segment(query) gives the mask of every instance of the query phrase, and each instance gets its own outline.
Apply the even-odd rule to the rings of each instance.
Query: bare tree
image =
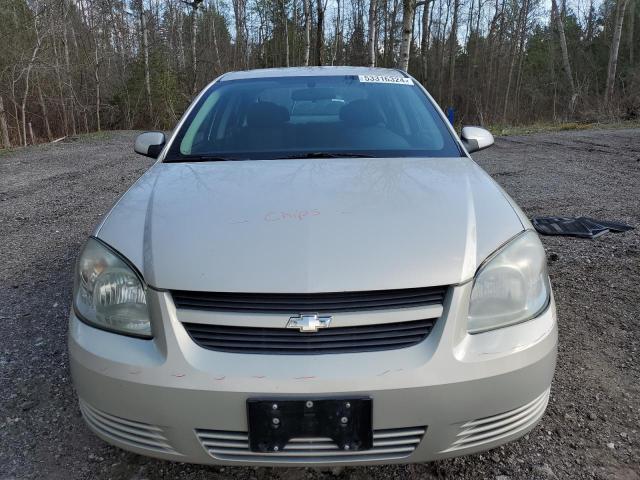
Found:
[[[220,55],[220,51],[217,38],[217,32],[216,23],[219,13],[217,2],[218,1],[214,0],[213,4],[215,8],[213,17],[211,23],[212,38],[212,42],[214,47],[215,63],[216,67],[216,73],[222,73],[223,69],[221,60]]]
[[[289,36],[288,23],[289,23],[287,7],[287,0],[280,0],[281,8],[281,18],[283,25],[283,38],[285,53],[285,67],[290,67],[290,55]]]
[[[335,64],[339,53],[342,59],[343,37],[343,23],[342,8],[342,4],[341,0],[336,0],[336,9],[335,30],[333,50],[331,58],[331,65]]]
[[[635,14],[637,0],[636,1],[630,0],[629,23],[628,33],[629,57],[629,64],[632,68],[635,66],[634,49],[634,41],[635,43],[634,34],[635,20],[636,12]]]
[[[564,22],[558,10],[558,6],[556,0],[552,0],[552,21],[555,20],[558,31],[562,56],[563,67],[567,77],[571,92],[571,98],[569,104],[569,109],[572,114],[575,107],[575,103],[577,99],[577,94],[576,90],[569,58],[564,26]]]
[[[203,0],[191,0],[193,1],[180,0],[191,8],[191,46],[192,68],[192,75],[191,92],[193,96],[197,91],[197,73],[198,69],[197,48],[197,35],[198,31],[197,26],[197,14],[199,7]]]
[[[184,41],[184,32],[182,15],[178,13],[177,24],[177,33],[178,53],[177,51],[178,68],[183,72],[186,68],[186,57]]]
[[[30,76],[37,56],[42,44],[41,32],[38,24],[39,16],[37,15],[38,11],[38,2],[36,2],[35,7],[36,15],[34,15],[33,27],[35,34],[35,44],[33,47],[32,53],[24,72],[24,88],[21,107],[22,138],[25,146],[27,145],[26,124],[26,106],[30,85]]]
[[[48,110],[44,98],[40,84],[40,82],[37,83],[38,97],[40,106],[45,127],[46,134],[48,140],[52,140],[52,133],[50,124],[49,119]],[[0,118],[0,124],[2,121]]]
[[[619,47],[620,43],[625,10],[629,0],[617,0],[616,7],[615,25],[611,45],[607,73],[607,80],[604,100],[606,105],[610,101],[614,89],[618,58]]]
[[[458,38],[457,40],[458,26],[458,15],[460,3],[460,0],[453,0],[454,4],[453,10],[452,25],[450,35],[450,42],[449,53],[450,57],[449,62],[449,105],[453,107],[454,99],[455,77],[455,67],[457,52]]]
[[[506,85],[504,102],[502,118],[504,123],[506,123],[507,112],[509,103],[509,97],[512,83],[513,73],[520,44],[515,38],[511,46],[509,66],[507,77],[507,85]],[[520,36],[520,33],[526,24],[527,20],[529,5],[528,0],[523,0],[523,4],[519,10],[518,18],[516,27],[516,31]]]
[[[247,56],[246,25],[246,0],[232,0],[235,18],[236,38],[235,52],[236,64],[244,69],[247,65]]]
[[[378,0],[370,0],[369,7],[368,30],[368,41],[367,45],[368,55],[368,63],[369,67],[375,67],[376,61],[376,53],[375,49],[376,39],[376,30],[377,10]]]
[[[138,11],[141,35],[141,41],[144,66],[144,82],[147,101],[148,116],[150,120],[153,115],[153,106],[150,76],[149,51],[148,28],[146,14],[144,7],[144,0],[136,0],[136,7]]]
[[[4,108],[4,104],[2,96],[0,96],[0,133],[2,141],[2,146],[5,148],[10,148],[11,146],[6,118],[6,113]]]
[[[430,7],[434,0],[425,0],[424,5],[421,22],[422,34],[420,47],[421,65],[421,78],[422,82],[426,82],[428,70],[428,53],[429,47],[430,25]]]
[[[75,113],[75,106],[76,102],[75,97],[75,93],[71,79],[71,66],[68,33],[68,25],[69,11],[71,7],[69,0],[63,0],[63,13],[64,17],[63,26],[63,40],[66,74],[67,95],[70,106],[69,115],[71,122],[71,132],[74,136],[77,132]]]
[[[402,34],[400,52],[400,56],[398,66],[401,70],[407,71],[409,67],[410,51],[413,29],[413,22],[416,5],[416,0],[403,0],[403,9]]]
[[[316,61],[318,66],[322,66],[324,62],[323,52],[324,50],[324,16],[328,0],[325,0],[324,5],[322,0],[316,0],[317,6],[317,19],[316,42]]]
[[[311,21],[310,0],[303,0],[304,29],[304,44],[303,63],[304,67],[309,65],[310,56],[311,34]]]
[[[93,72],[95,88],[95,109],[96,127],[97,131],[101,131],[101,93],[100,56],[99,50],[100,46],[100,29],[98,29],[95,21],[94,10],[94,2],[86,0],[79,0],[80,7],[85,14],[92,36],[94,50],[93,53]],[[84,110],[85,126],[85,130],[88,130],[88,120],[86,114],[86,110]],[[88,3],[85,6],[85,1]]]
[[[517,121],[520,114],[520,98],[522,83],[524,61],[526,56],[525,47],[529,17],[529,14],[531,10],[531,4],[530,0],[525,0],[527,7],[525,10],[525,15],[521,30],[518,48],[519,54],[519,60],[517,72],[515,96],[515,103],[516,119]]]

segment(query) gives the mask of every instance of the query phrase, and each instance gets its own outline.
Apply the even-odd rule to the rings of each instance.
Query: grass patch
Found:
[[[69,136],[60,142],[68,143],[85,140],[105,140],[110,138],[114,135],[112,131],[101,130],[103,131],[98,131],[86,133],[82,133],[74,135]]]
[[[86,141],[96,141],[108,140],[114,136],[115,131],[107,131],[103,130],[98,132],[82,133],[68,136],[55,144],[47,141],[43,141],[34,145],[22,146],[15,145],[10,148],[0,148],[0,158],[5,157],[22,150],[26,148],[30,148],[41,149],[53,145]]]
[[[20,148],[11,147],[13,148],[4,148],[0,149],[0,158],[5,157],[10,155],[19,149]]]
[[[524,126],[515,126],[493,125],[487,127],[495,136],[524,135],[539,133],[565,131],[572,131],[596,129],[613,129],[636,128],[640,127],[640,121],[635,120],[633,121],[607,122],[606,123],[594,122],[590,123],[586,122],[541,123],[537,123]]]

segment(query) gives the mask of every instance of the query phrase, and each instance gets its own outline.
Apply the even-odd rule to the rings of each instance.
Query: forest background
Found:
[[[196,93],[218,75],[230,70],[301,65],[366,65],[404,69],[423,83],[443,108],[453,107],[457,123],[496,126],[626,121],[640,118],[640,38],[634,27],[640,24],[640,0],[0,0],[0,149],[48,141],[77,134],[112,129],[172,129]]]

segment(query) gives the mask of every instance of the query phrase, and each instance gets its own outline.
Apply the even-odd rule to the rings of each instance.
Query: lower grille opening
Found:
[[[251,451],[249,447],[248,434],[244,432],[237,432],[210,430],[196,430],[196,434],[201,444],[212,457],[222,460],[304,463],[315,462],[334,462],[359,460],[366,461],[395,459],[407,457],[412,454],[419,444],[426,431],[426,427],[410,427],[394,429],[375,430],[373,434],[373,448],[365,451],[349,451],[339,450],[336,444],[329,438],[293,438],[280,453],[260,453]]]
[[[539,396],[527,404],[515,409],[496,415],[467,422],[462,425],[456,439],[444,453],[468,448],[480,447],[505,438],[523,431],[535,424],[543,415],[549,400],[550,390],[548,389]]]
[[[283,328],[257,328],[188,323],[182,323],[196,344],[206,349],[236,353],[279,354],[323,354],[363,352],[406,348],[422,342],[433,329],[436,319],[415,321],[332,328],[321,330],[310,334]]]
[[[108,414],[91,406],[83,400],[80,400],[80,410],[87,424],[97,432],[112,440],[132,447],[174,454],[178,453],[173,449],[164,435],[161,428],[156,426],[123,418]]]

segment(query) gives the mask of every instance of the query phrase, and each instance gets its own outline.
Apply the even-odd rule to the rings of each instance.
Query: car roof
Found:
[[[257,69],[252,70],[228,72],[221,77],[220,81],[224,81],[244,79],[259,78],[294,77],[299,76],[331,76],[354,75],[383,75],[399,77],[407,77],[408,75],[400,70],[394,69],[365,67],[347,66],[315,66],[313,67],[299,67],[279,68]]]

